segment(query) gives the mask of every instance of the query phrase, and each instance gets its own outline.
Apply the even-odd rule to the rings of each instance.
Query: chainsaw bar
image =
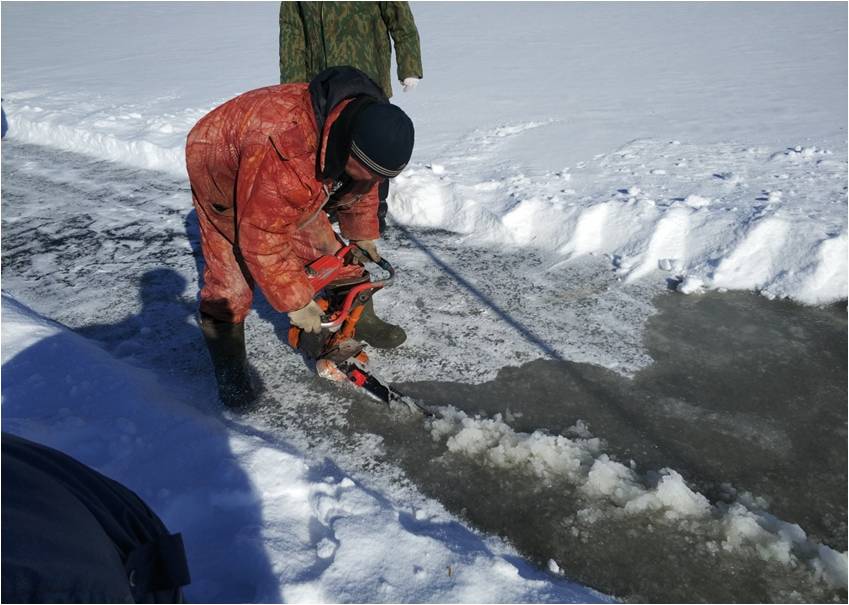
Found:
[[[404,395],[391,386],[388,382],[375,375],[367,365],[356,358],[353,357],[341,362],[334,362],[325,358],[318,361],[316,366],[318,374],[323,377],[338,382],[346,382],[371,397],[386,404],[391,408],[401,407],[428,417],[433,416],[433,412],[410,397]]]

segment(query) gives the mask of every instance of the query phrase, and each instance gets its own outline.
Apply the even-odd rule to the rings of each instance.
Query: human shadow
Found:
[[[194,407],[204,414],[220,416],[221,410],[210,359],[195,319],[196,305],[185,297],[187,280],[171,268],[156,268],[143,273],[138,279],[139,312],[113,324],[92,324],[78,328],[75,332],[95,342],[121,360],[152,371],[160,385],[165,386],[187,405]],[[208,469],[226,467],[226,489],[235,493],[253,494],[226,514],[214,507],[206,510],[207,515],[197,515],[189,523],[204,532],[216,532],[219,537],[229,534],[230,538],[223,538],[217,543],[231,543],[238,552],[238,563],[221,572],[232,576],[232,582],[217,587],[218,596],[202,598],[231,602],[247,602],[256,599],[258,587],[252,587],[255,578],[264,578],[262,591],[269,602],[279,602],[282,597],[276,585],[271,563],[261,542],[245,541],[241,537],[245,527],[261,527],[263,523],[261,500],[248,477],[235,461],[227,439],[223,433],[220,440],[205,443],[203,450],[215,453],[210,458]],[[212,482],[208,496],[204,497],[195,489],[192,499],[215,500],[215,493]],[[223,417],[223,424],[232,428],[230,420]],[[194,477],[185,477],[187,484],[194,482]],[[203,519],[209,519],[209,526],[204,528]],[[190,598],[194,590],[190,587],[187,592]],[[195,448],[196,444],[187,443],[186,447]],[[9,374],[4,365],[4,377]]]
[[[97,343],[122,361],[146,368],[156,373],[160,382],[171,385],[176,390],[191,391],[191,401],[203,411],[215,413],[219,408],[211,363],[195,318],[196,306],[184,297],[188,281],[175,270],[168,268],[156,268],[143,273],[137,280],[140,310],[118,322],[106,324],[89,324],[75,329],[77,333]]]
[[[112,349],[127,353],[128,342],[138,342],[139,334],[144,332],[140,345],[165,346],[170,352],[159,359],[163,363],[181,353],[165,335],[188,339],[192,326],[173,332],[191,310],[173,297],[183,289],[184,281],[171,270],[152,270],[142,277],[143,312],[118,323],[89,326],[76,332],[58,327],[54,334],[20,350],[2,365],[2,412],[4,429],[63,451],[120,481],[144,497],[161,516],[171,531],[183,533],[193,583],[186,589],[187,599],[205,602],[281,602],[279,583],[261,538],[245,539],[245,528],[264,527],[262,500],[232,450],[226,424],[211,423],[172,387],[175,383],[162,381],[161,367],[141,370],[118,361],[98,344],[119,341]],[[11,309],[23,316],[35,314],[13,300],[3,297],[4,313]],[[236,501],[228,500],[230,494],[241,494]],[[97,345],[87,339],[100,339]]]
[[[179,223],[174,229],[172,216],[183,220],[188,192],[185,179],[56,150],[4,141],[3,229],[9,240],[3,250],[4,285],[3,314],[18,308],[21,317],[34,316],[32,330],[26,322],[4,324],[4,362],[2,368],[2,428],[63,451],[126,484],[151,504],[173,530],[184,533],[193,579],[186,598],[200,602],[281,602],[280,584],[258,530],[264,526],[263,500],[231,447],[231,421],[218,402],[210,358],[194,318],[194,293],[186,294],[189,268]],[[5,295],[6,288],[41,311],[79,329],[73,331],[51,323]],[[24,346],[6,339],[11,328],[31,340]],[[189,230],[197,251],[199,238]],[[109,312],[108,321],[98,312]]]

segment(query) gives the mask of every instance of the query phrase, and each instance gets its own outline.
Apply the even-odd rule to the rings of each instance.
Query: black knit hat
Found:
[[[375,103],[369,105],[358,113],[353,124],[353,133],[351,145],[351,153],[373,172],[388,178],[395,177],[404,169],[412,154],[414,143],[414,127],[410,118],[397,106],[387,103]]]

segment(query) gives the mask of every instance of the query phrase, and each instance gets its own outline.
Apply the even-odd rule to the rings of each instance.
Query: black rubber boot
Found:
[[[239,407],[249,405],[256,400],[257,394],[250,377],[245,344],[244,323],[230,323],[219,320],[200,312],[199,321],[212,361],[221,403],[228,407]]]
[[[369,299],[361,316],[356,325],[355,337],[359,340],[364,341],[374,347],[384,349],[391,349],[400,346],[407,338],[405,331],[401,327],[386,322],[379,318],[375,313],[373,305],[373,301]]]

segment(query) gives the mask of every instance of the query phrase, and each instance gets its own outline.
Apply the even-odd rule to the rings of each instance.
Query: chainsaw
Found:
[[[300,351],[315,363],[316,373],[323,378],[350,385],[355,389],[393,408],[400,407],[429,416],[432,412],[408,396],[403,395],[372,371],[364,344],[356,340],[356,326],[368,301],[375,292],[392,284],[395,276],[395,269],[384,257],[374,263],[386,274],[377,280],[364,268],[361,275],[353,278],[338,278],[341,271],[357,263],[355,249],[365,258],[369,258],[367,253],[354,244],[345,244],[335,254],[322,256],[305,267],[306,276],[314,292],[313,298],[323,311],[320,334],[307,333],[295,326],[289,326],[288,343],[295,349]]]

